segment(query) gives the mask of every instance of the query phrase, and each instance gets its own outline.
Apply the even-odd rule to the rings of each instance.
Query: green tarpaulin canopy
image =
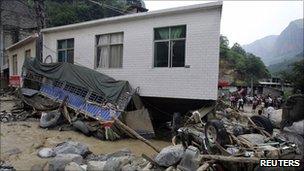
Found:
[[[52,63],[48,64],[39,62],[36,58],[33,60],[26,58],[24,62],[23,69],[24,71],[29,70],[39,74],[48,78],[60,81],[65,81],[72,84],[85,88],[89,90],[97,93],[104,96],[105,99],[112,103],[116,103],[121,94],[132,91],[128,81],[118,81],[108,76],[94,70],[85,67],[72,64],[68,63]]]

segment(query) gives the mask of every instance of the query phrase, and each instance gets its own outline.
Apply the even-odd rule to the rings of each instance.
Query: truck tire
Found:
[[[229,136],[226,130],[226,129],[221,121],[217,120],[209,120],[205,126],[205,130],[206,144],[207,146],[211,146],[215,144],[215,142],[219,143],[221,146],[225,147],[225,145],[229,144]]]
[[[56,110],[52,111],[51,111],[47,113],[43,113],[41,116],[40,121],[40,127],[45,128],[53,127],[57,125],[58,122],[61,115],[62,114],[58,111]]]
[[[264,130],[268,132],[270,134],[274,133],[273,132],[273,128],[272,124],[270,120],[264,116],[260,115],[254,115],[256,116],[252,116],[251,119],[257,126],[264,128]]]

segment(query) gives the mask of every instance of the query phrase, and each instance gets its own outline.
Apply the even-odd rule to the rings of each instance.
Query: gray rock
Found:
[[[60,144],[59,144],[53,149],[56,155],[61,154],[78,154],[82,156],[84,156],[88,154],[90,152],[88,147],[85,145],[78,142],[70,141],[66,141],[68,142],[64,142]]]
[[[182,170],[196,170],[198,169],[200,165],[200,161],[199,157],[200,153],[199,149],[193,146],[189,146],[186,150],[185,153],[182,158],[178,166],[179,169]],[[168,167],[167,169],[169,169]]]
[[[67,171],[85,171],[80,165],[74,162],[70,162],[70,163],[66,165],[64,170]]]
[[[78,163],[76,164],[81,164],[83,161],[83,157],[78,154],[58,154],[54,159],[50,160],[48,164],[49,164],[49,170],[52,171],[64,170],[65,167],[68,163],[73,162]]]
[[[104,170],[104,167],[106,163],[106,161],[89,161],[87,164],[87,171],[100,171]]]
[[[163,148],[159,154],[155,157],[155,161],[158,165],[168,167],[177,163],[180,161],[184,153],[184,147],[183,149],[182,145],[177,145],[173,146],[170,146]]]
[[[121,170],[121,168],[125,165],[129,164],[134,158],[133,156],[124,156],[120,157],[113,157],[108,159],[105,164],[104,169],[105,170]]]
[[[123,149],[122,149],[113,153],[107,154],[105,156],[106,160],[107,159],[111,158],[116,157],[131,156],[132,154],[130,150],[130,149],[125,148]]]
[[[39,150],[38,155],[39,157],[44,158],[54,157],[55,155],[55,154],[52,148],[41,148],[43,149]]]

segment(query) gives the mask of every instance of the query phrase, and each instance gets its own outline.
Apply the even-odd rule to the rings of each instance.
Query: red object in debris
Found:
[[[218,83],[218,87],[223,87],[221,88],[225,87],[228,87],[229,86],[229,82],[224,80],[219,80]]]
[[[14,76],[10,76],[9,81],[9,85],[15,87],[21,86],[20,85],[20,76],[16,75],[12,75]]]

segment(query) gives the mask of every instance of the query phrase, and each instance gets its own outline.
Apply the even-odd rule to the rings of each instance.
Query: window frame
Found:
[[[74,64],[74,60],[75,40],[74,38],[68,38],[64,39],[58,39],[57,42],[57,62],[59,62],[59,53],[60,51],[63,52],[61,51],[65,52],[66,57],[64,61],[60,61],[63,62],[68,62],[67,57],[68,54],[67,54],[69,50],[73,50],[73,63],[71,64]],[[66,43],[66,48],[62,49],[58,49],[59,41],[65,41]],[[71,39],[73,40],[73,48],[68,48],[67,43],[68,40],[72,40]]]
[[[105,33],[95,35],[95,63],[94,68],[97,69],[121,69],[123,68],[123,64],[124,52],[123,54],[124,48],[124,42],[125,38],[124,37],[124,32],[122,31],[117,32]],[[116,46],[118,45],[122,45],[122,50],[121,63],[121,67],[109,67],[110,63],[108,61],[108,66],[104,67],[99,67],[98,64],[99,63],[98,58],[98,48],[101,47],[108,47],[109,49],[109,53],[111,53],[111,46]],[[115,35],[113,34],[122,34],[122,43],[111,43],[111,35]],[[104,45],[100,45],[98,44],[99,40],[100,37],[105,35],[109,36],[109,44]],[[99,60],[101,59],[101,55],[99,58],[100,58]]]
[[[179,25],[174,25],[170,26],[158,27],[153,28],[153,57],[152,68],[182,68],[186,66],[185,62],[183,67],[174,67],[172,66],[173,62],[173,56],[172,58],[173,50],[171,43],[173,41],[178,41],[182,40],[185,41],[185,50],[184,55],[185,61],[186,63],[186,48],[187,30],[187,26],[186,24],[183,24]],[[155,43],[157,43],[158,42],[168,42],[168,66],[166,67],[161,67],[155,66]],[[184,26],[185,28],[185,37],[183,38],[178,38],[172,39],[170,38],[171,34],[171,28],[175,27],[179,27],[180,26]],[[155,40],[155,31],[156,29],[160,29],[163,28],[168,28],[169,30],[169,34],[168,32],[169,38],[167,39]]]
[[[29,49],[25,50],[24,54],[25,52],[25,57],[28,58],[26,57],[31,57],[31,49]],[[29,56],[27,56],[27,53],[29,53]]]

